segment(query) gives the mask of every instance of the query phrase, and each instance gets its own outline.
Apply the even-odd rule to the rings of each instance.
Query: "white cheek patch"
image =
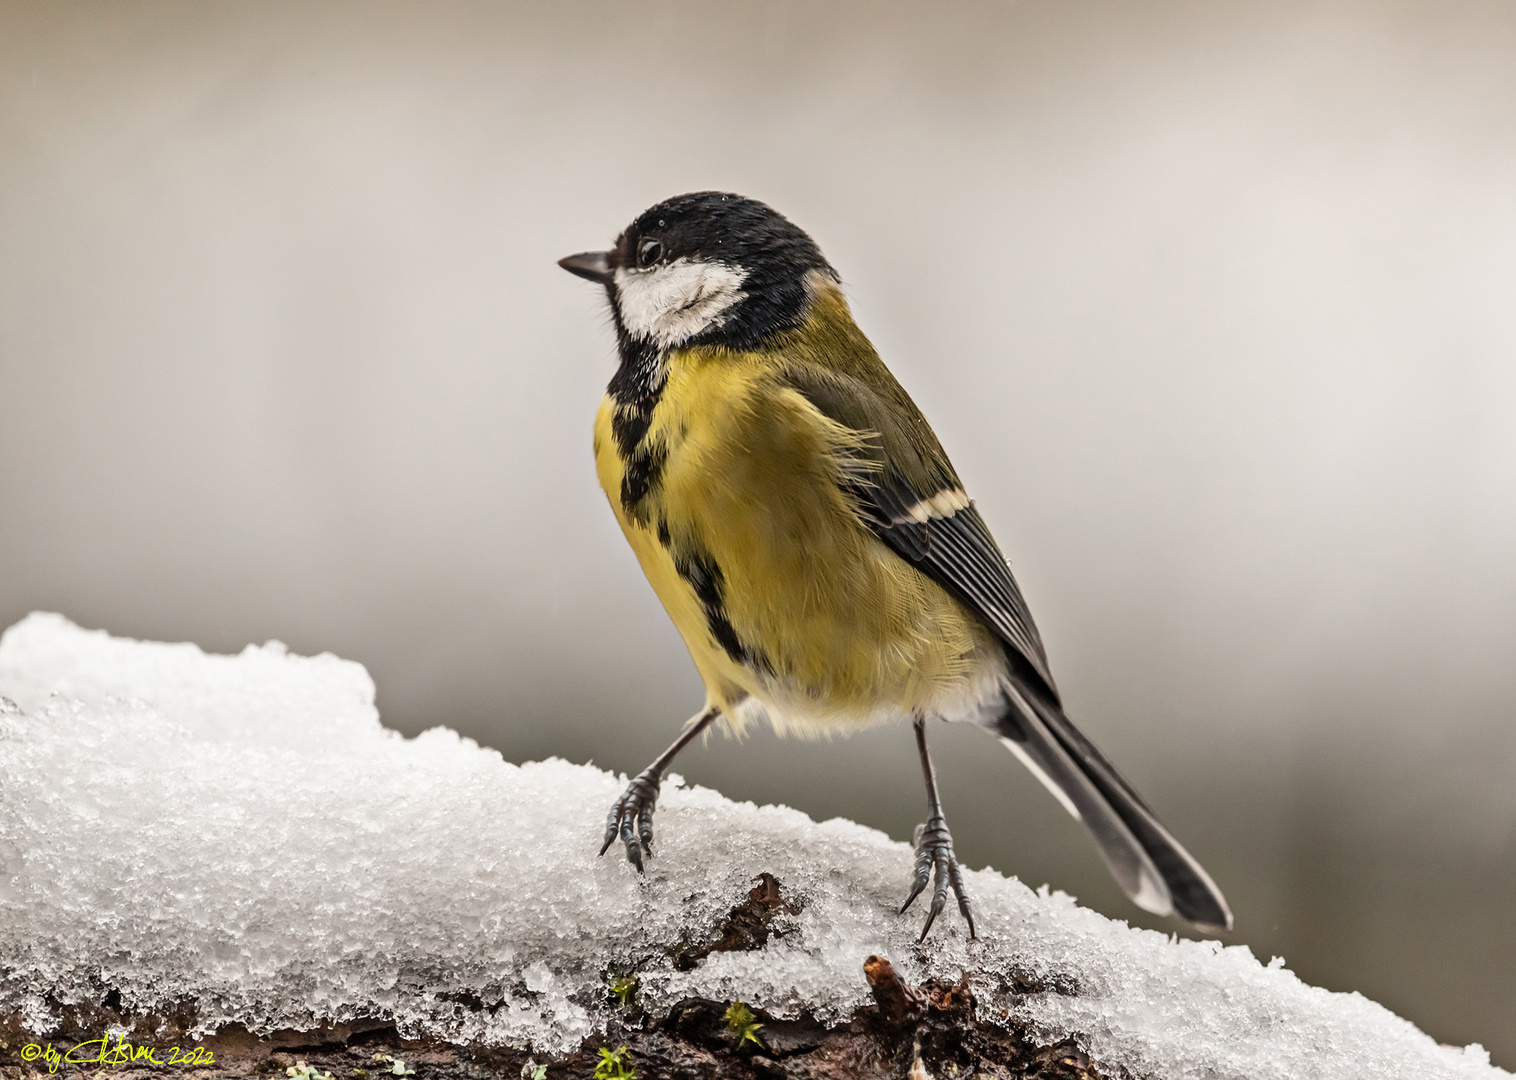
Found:
[[[743,298],[742,286],[746,276],[743,271],[718,263],[680,260],[648,270],[619,269],[615,271],[616,301],[624,326],[632,336],[653,342],[663,348],[673,348],[721,322],[730,308]]]

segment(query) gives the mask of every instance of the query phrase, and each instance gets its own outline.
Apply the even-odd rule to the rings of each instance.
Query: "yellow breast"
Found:
[[[800,394],[777,383],[762,355],[695,349],[669,354],[664,385],[635,454],[628,456],[613,432],[617,403],[607,395],[597,416],[595,442],[598,478],[642,567],[689,649],[711,700],[735,723],[745,699],[757,700],[777,729],[807,733],[858,726],[917,712],[941,712],[945,701],[977,692],[974,685],[989,657],[999,656],[988,634],[950,595],[883,545],[858,519],[839,484],[846,447],[858,438],[822,415]]]

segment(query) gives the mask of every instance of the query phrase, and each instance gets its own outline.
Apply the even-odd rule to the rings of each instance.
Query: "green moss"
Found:
[[[739,1039],[739,1047],[749,1041],[760,1048],[763,1044],[756,1033],[763,1025],[757,1022],[756,1017],[748,1007],[739,1000],[735,1000],[725,1012],[724,1018],[729,1028]]]
[[[638,987],[638,979],[633,975],[611,977],[608,981],[608,987],[611,993],[617,997],[622,1008],[627,1007],[631,1004]]]
[[[333,1080],[332,1074],[328,1072],[322,1072],[317,1068],[302,1061],[298,1061],[295,1065],[285,1068],[286,1075],[294,1080]]]
[[[603,1047],[599,1051],[600,1059],[594,1071],[594,1080],[633,1080],[637,1074],[631,1064],[630,1050],[624,1045],[613,1051]]]

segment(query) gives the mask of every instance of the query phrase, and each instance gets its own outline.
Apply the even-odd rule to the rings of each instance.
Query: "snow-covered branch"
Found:
[[[666,782],[657,817],[658,856],[641,879],[621,859],[595,857],[605,812],[626,780],[562,760],[516,765],[442,727],[410,740],[381,728],[367,672],[331,655],[297,658],[275,643],[229,657],[80,630],[57,615],[31,615],[0,640],[0,758],[0,1012],[45,1035],[66,1004],[109,1000],[124,1013],[165,1012],[192,1001],[198,1035],[235,1023],[257,1032],[392,1020],[402,1036],[529,1049],[542,1060],[575,1052],[629,1017],[611,983],[633,998],[637,1016],[661,1023],[688,1001],[741,1002],[775,1021],[842,1026],[876,1005],[862,966],[867,956],[887,957],[905,987],[966,985],[978,1019],[1051,1047],[1072,1039],[1107,1074],[1162,1077],[1502,1077],[1479,1048],[1446,1049],[1370,1000],[1305,986],[1279,962],[1260,964],[1248,950],[1136,930],[989,870],[968,873],[982,940],[948,920],[918,949],[919,919],[895,914],[913,862],[907,846],[843,819],[817,823],[792,809],[732,803],[713,791]],[[743,944],[713,950],[746,898],[757,913]]]

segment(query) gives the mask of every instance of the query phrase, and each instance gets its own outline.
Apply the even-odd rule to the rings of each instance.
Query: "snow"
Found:
[[[262,1031],[379,1015],[395,1019],[403,1032],[565,1051],[604,1024],[612,1009],[606,978],[637,970],[640,1000],[655,1012],[686,996],[735,999],[785,1015],[806,1008],[832,1022],[870,1001],[861,966],[868,954],[885,955],[908,981],[969,973],[982,1015],[1015,1017],[1048,1042],[1072,1036],[1105,1067],[1167,1078],[1506,1077],[1479,1047],[1445,1048],[1372,1001],[1304,985],[1278,961],[1262,966],[1247,949],[1136,930],[989,870],[967,873],[983,940],[970,944],[948,911],[923,949],[914,946],[921,913],[895,914],[913,868],[908,847],[846,820],[817,823],[789,808],[732,803],[713,791],[666,782],[657,817],[658,855],[643,880],[615,852],[596,858],[605,813],[626,778],[556,760],[518,766],[442,727],[408,740],[381,726],[365,669],[332,656],[296,657],[276,642],[230,657],[206,655],[194,646],[134,642],[80,629],[58,615],[32,614],[0,638],[0,784],[0,1013],[19,1012],[46,1026],[48,1001],[96,1000],[113,987],[128,1007],[147,1011],[190,998],[198,1004],[201,1033],[235,1020]],[[765,870],[802,909],[784,917],[762,951],[713,954],[687,973],[673,969],[670,944],[703,940]],[[1018,995],[1016,976],[1046,989]]]

